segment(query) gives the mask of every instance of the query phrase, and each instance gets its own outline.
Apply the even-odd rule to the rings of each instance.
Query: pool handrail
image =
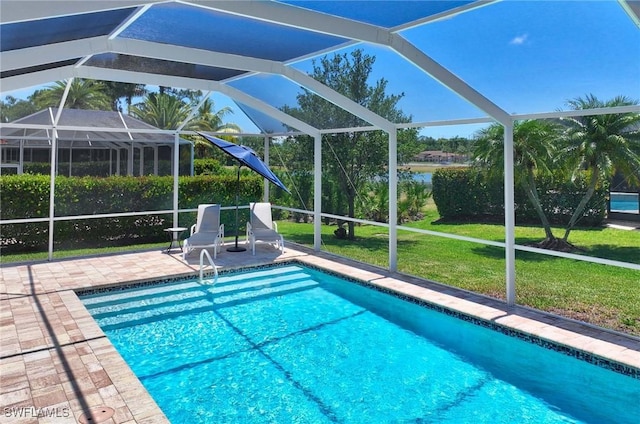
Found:
[[[199,283],[203,285],[203,280],[204,258],[205,254],[210,264],[214,271],[214,279],[212,285],[216,284],[216,283],[218,279],[218,273],[217,268],[211,256],[206,249],[202,249],[200,255],[200,262],[199,279]]]

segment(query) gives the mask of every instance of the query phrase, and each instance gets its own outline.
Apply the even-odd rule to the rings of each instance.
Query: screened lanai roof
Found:
[[[312,60],[329,53],[347,53],[358,47],[377,59],[373,79],[386,78],[390,94],[405,94],[398,105],[416,124],[431,125],[496,121],[505,122],[517,114],[557,111],[568,100],[591,92],[606,100],[620,94],[640,98],[640,0],[581,1],[288,1],[134,0],[50,1],[3,0],[0,4],[0,37],[1,89],[4,94],[74,77],[203,90],[208,93],[219,93],[234,100],[262,132],[280,133],[292,128],[310,134],[322,129],[281,113],[284,106],[294,107],[303,87],[357,116],[364,127],[371,126],[389,131],[399,127],[311,79]]]
[[[83,148],[128,147],[133,141],[138,146],[174,146],[174,135],[162,132],[151,125],[120,112],[92,110],[65,109],[61,112],[57,127],[57,138],[65,145],[73,145],[77,148]],[[58,113],[58,108],[49,108],[14,121],[23,128],[0,128],[0,137],[3,141],[3,145],[9,146],[21,144],[26,147],[50,146],[52,135],[50,128]],[[180,144],[191,144],[188,140],[181,140]]]

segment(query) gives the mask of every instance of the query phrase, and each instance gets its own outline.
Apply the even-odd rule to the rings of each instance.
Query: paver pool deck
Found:
[[[112,286],[133,282],[160,280],[167,277],[197,275],[199,268],[198,254],[192,253],[184,263],[180,254],[166,254],[159,250],[16,264],[3,264],[0,270],[0,423],[61,423],[96,422],[110,415],[103,423],[168,423],[165,416],[89,314],[76,295],[75,290]],[[500,324],[640,369],[640,340],[603,329],[522,307],[507,307],[503,302],[416,278],[394,273],[327,254],[314,252],[301,246],[288,245],[284,255],[267,245],[258,245],[254,257],[249,251],[240,253],[222,252],[215,261],[218,268],[229,269],[290,260],[294,260],[341,273],[436,304]]]

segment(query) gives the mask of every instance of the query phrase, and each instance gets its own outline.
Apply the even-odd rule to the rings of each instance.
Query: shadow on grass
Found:
[[[388,238],[386,234],[376,237],[377,236],[360,237],[356,236],[355,240],[339,239],[332,235],[323,234],[322,241],[323,245],[330,247],[345,248],[355,247],[372,252],[388,251],[389,243]],[[285,243],[288,241],[309,246],[313,244],[314,239],[313,234],[290,234],[285,236]],[[415,240],[398,240],[398,247],[407,247],[418,246],[422,242]]]
[[[587,257],[594,257],[636,264],[640,264],[640,247],[605,245],[599,245],[591,246],[586,250],[575,252],[576,254]],[[523,251],[516,251],[516,259],[532,262],[540,262],[562,260],[567,260],[561,257]],[[505,255],[503,248],[492,246],[478,246],[471,249],[473,253],[484,257],[496,259],[503,259]],[[525,239],[517,239],[516,243],[520,245],[526,245],[537,239],[523,238]]]
[[[640,247],[621,246],[601,245],[594,245],[584,254],[586,255],[601,258],[626,262],[636,264],[640,264]]]

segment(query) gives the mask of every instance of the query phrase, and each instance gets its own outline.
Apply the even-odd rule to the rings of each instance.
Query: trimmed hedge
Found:
[[[502,180],[488,177],[486,173],[476,168],[445,168],[434,171],[432,178],[432,194],[439,214],[442,220],[504,221],[504,189]],[[573,182],[554,183],[552,177],[536,177],[536,183],[543,209],[551,223],[557,225],[566,225],[587,188],[587,175]],[[586,207],[579,225],[592,226],[601,224],[606,216],[607,206],[608,185],[599,186]],[[539,218],[524,191],[517,186],[514,193],[516,221],[520,223],[540,223]]]
[[[106,178],[84,177],[56,177],[56,195],[55,216],[66,216],[161,210],[171,209],[173,202],[173,178],[152,176],[138,177],[113,176]],[[172,216],[167,214],[126,217],[59,221],[55,223],[54,241],[57,246],[71,244],[78,247],[86,246],[157,242],[167,240],[167,235],[161,230],[171,225]],[[49,177],[42,175],[26,175],[0,176],[0,212],[3,219],[38,218],[49,217]],[[218,203],[224,206],[235,205],[236,176],[211,176],[180,177],[178,201],[180,209],[195,208],[202,203]],[[48,245],[48,222],[38,223],[3,225],[0,231],[0,244],[3,248],[3,253],[16,251],[41,250]],[[256,175],[242,177],[239,195],[239,204],[244,205],[262,197],[262,178]],[[234,231],[235,215],[230,211],[223,211],[221,219],[227,227],[227,232]],[[189,226],[195,222],[195,213],[180,219],[180,225]]]
[[[210,158],[206,158],[204,159],[194,159],[194,175],[217,175],[228,174],[228,171],[222,166],[218,160]]]
[[[110,174],[110,166],[109,162],[103,161],[96,161],[92,162],[74,162],[72,165],[72,177],[79,177],[90,176],[101,177],[108,177]],[[24,173],[50,175],[50,162],[25,162],[23,169]],[[171,161],[167,160],[158,160],[158,175],[171,176]],[[59,175],[68,175],[69,163],[61,162],[58,166]],[[144,173],[149,175],[153,174],[153,163],[146,163]],[[139,174],[139,161],[135,160],[133,165],[134,175]],[[181,164],[181,172],[190,173],[185,169],[183,164]],[[123,168],[120,173],[126,173],[126,164]],[[115,165],[112,165],[111,172],[114,172]]]

